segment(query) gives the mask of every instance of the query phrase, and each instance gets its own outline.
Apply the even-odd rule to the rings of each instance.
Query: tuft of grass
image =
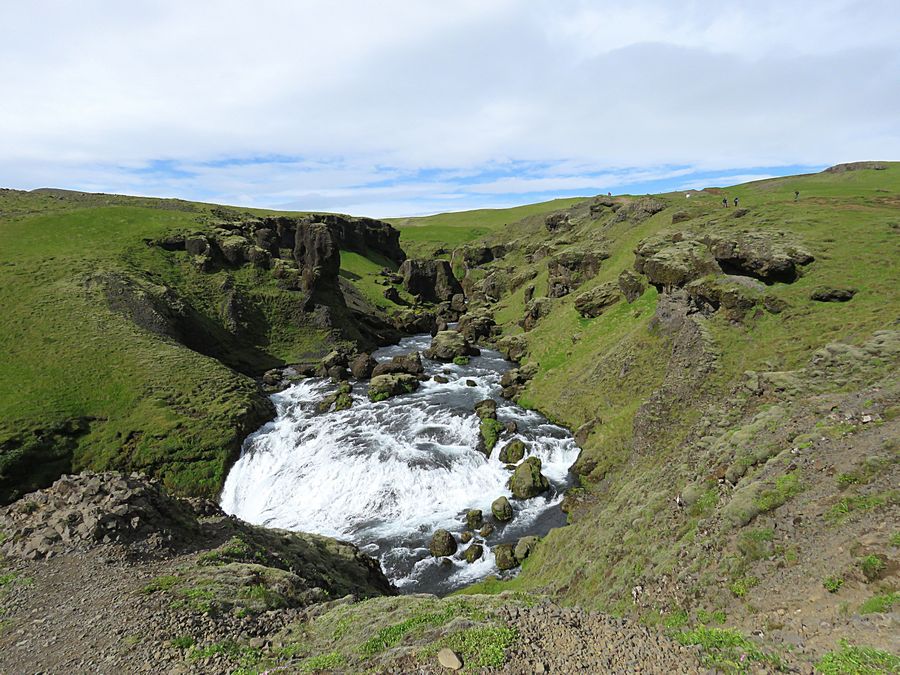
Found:
[[[874,554],[871,554],[859,559],[858,564],[865,578],[870,582],[877,580],[886,568],[886,564],[882,557]]]
[[[308,673],[328,671],[334,671],[343,667],[346,663],[346,658],[339,652],[334,651],[329,653],[319,655],[307,658],[298,665],[299,672]]]
[[[865,495],[850,496],[842,498],[825,513],[824,517],[827,522],[834,525],[841,524],[857,514],[866,512],[886,505],[896,503],[900,495],[897,491]]]
[[[816,670],[824,675],[876,675],[900,672],[900,657],[887,652],[870,647],[851,645],[842,639],[839,650],[826,653],[816,665]]]
[[[724,624],[727,618],[724,610],[720,610],[708,611],[703,609],[697,610],[697,619],[699,623],[703,625],[718,624]]]
[[[679,633],[675,636],[680,643],[686,645],[701,645],[704,651],[702,659],[705,666],[736,672],[742,672],[748,669],[749,664],[756,662],[767,663],[778,668],[780,662],[777,657],[767,654],[748,638],[735,629],[715,628],[702,626],[692,630]]]
[[[762,490],[756,497],[755,502],[761,513],[771,511],[787,502],[789,499],[798,494],[804,489],[799,477],[798,472],[794,471],[781,476],[776,479],[774,487]]]
[[[145,594],[149,594],[160,591],[165,591],[169,590],[179,583],[180,579],[179,577],[172,575],[164,575],[153,579],[143,587],[142,592]]]
[[[884,613],[888,613],[892,611],[894,605],[900,603],[900,593],[896,592],[891,592],[886,594],[876,595],[868,599],[861,604],[859,608],[859,614]]]
[[[477,626],[451,634],[443,641],[444,645],[460,654],[466,666],[472,668],[500,668],[506,661],[506,652],[514,643],[518,636],[517,632],[513,629],[505,626]]]
[[[844,579],[840,577],[834,576],[827,576],[823,581],[823,587],[830,593],[837,593],[840,589],[844,583]]]
[[[172,639],[170,642],[171,646],[178,649],[189,649],[196,644],[196,640],[192,636],[188,635],[182,635]]]
[[[364,655],[372,655],[398,645],[407,634],[420,632],[426,628],[440,626],[461,615],[472,615],[473,609],[465,602],[454,602],[437,611],[418,613],[406,620],[383,628],[359,647],[360,653]]]
[[[759,578],[752,576],[745,577],[742,577],[734,581],[729,587],[730,590],[735,597],[742,598],[746,597],[751,589],[759,584]]]

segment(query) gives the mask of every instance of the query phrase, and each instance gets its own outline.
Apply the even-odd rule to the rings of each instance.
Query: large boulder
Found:
[[[514,464],[522,460],[527,449],[526,443],[519,439],[514,439],[508,443],[500,450],[499,457],[499,461],[505,464]]]
[[[311,222],[304,219],[297,225],[294,255],[302,274],[302,290],[310,291],[330,287],[336,287],[340,268],[340,248],[334,232],[324,222]]]
[[[500,351],[507,360],[518,362],[528,353],[528,344],[525,336],[519,335],[510,335],[499,339],[496,344],[496,348]]]
[[[550,314],[554,305],[554,301],[550,298],[539,298],[532,301],[526,308],[525,316],[521,322],[521,325],[525,331],[529,331],[533,329],[540,320]]]
[[[846,302],[852,299],[857,292],[856,289],[846,288],[820,287],[814,290],[810,295],[810,299],[820,302]]]
[[[507,570],[512,569],[518,566],[519,562],[516,558],[514,552],[514,546],[511,544],[500,544],[494,547],[495,562],[499,570]]]
[[[453,535],[445,529],[437,529],[433,535],[429,547],[429,551],[433,557],[443,557],[453,555],[457,550],[458,545]]]
[[[470,509],[466,515],[466,525],[469,530],[478,530],[483,524],[483,515],[481,509]]]
[[[529,499],[549,489],[549,481],[541,472],[542,465],[539,458],[531,456],[516,468],[509,480],[509,487],[514,497],[518,499]]]
[[[754,277],[768,284],[776,282],[791,283],[799,277],[801,268],[814,260],[813,256],[798,246],[782,232],[770,231],[752,231],[738,234],[714,234],[706,235],[703,240],[720,267],[725,273]]]
[[[464,557],[467,563],[474,563],[483,556],[483,545],[476,543],[472,543],[464,552]]]
[[[449,262],[445,260],[421,260],[407,259],[400,267],[398,271],[402,278],[404,288],[410,293],[418,296],[427,301],[436,302],[451,301],[454,295],[459,294],[463,292],[461,285],[454,275]]]
[[[472,310],[460,317],[456,329],[468,340],[473,343],[490,338],[494,331],[495,323],[493,316],[488,310],[484,309]]]
[[[635,270],[647,276],[651,284],[661,291],[666,291],[679,287],[707,275],[721,273],[721,269],[707,247],[702,242],[691,239],[684,239],[679,235],[656,237],[643,241],[635,251]]]
[[[593,318],[599,316],[609,307],[617,303],[622,298],[616,282],[608,282],[580,294],[576,296],[574,304],[576,309],[582,317],[589,318]]]
[[[412,392],[416,390],[419,386],[419,381],[417,377],[406,373],[394,373],[375,376],[370,380],[368,392],[369,399],[374,402],[382,401],[394,396]]]
[[[632,303],[643,295],[646,287],[642,278],[631,270],[625,269],[620,274],[618,278],[618,286],[628,303]]]
[[[377,364],[372,371],[372,377],[389,374],[404,373],[415,376],[423,375],[424,369],[419,352],[418,351],[403,355],[394,356],[391,360]]]
[[[707,314],[721,309],[727,319],[734,321],[741,321],[747,312],[762,302],[766,287],[762,282],[749,277],[729,275],[704,277],[685,286],[685,290],[688,294],[694,306]]]
[[[615,222],[619,222],[627,220],[637,223],[642,221],[664,210],[667,206],[665,202],[651,197],[646,197],[631,202],[623,206],[616,211]]]
[[[474,348],[462,334],[455,330],[445,330],[437,333],[433,338],[430,346],[424,353],[426,357],[435,360],[447,362],[453,361],[456,357],[463,357],[476,356],[480,354],[480,350]]]
[[[374,357],[367,353],[360,353],[349,362],[349,368],[353,376],[357,379],[367,379],[371,377],[375,368],[378,364]]]
[[[514,514],[512,507],[507,497],[501,496],[492,502],[491,511],[493,518],[499,522],[506,522],[512,519]]]
[[[610,257],[607,251],[591,252],[568,251],[557,255],[548,261],[548,287],[547,296],[555,298],[562,297],[574,291],[586,281],[596,276],[599,269],[601,260]]]
[[[514,552],[515,558],[520,562],[526,559],[534,549],[537,544],[540,540],[540,538],[536,536],[527,536],[520,538],[515,547]]]

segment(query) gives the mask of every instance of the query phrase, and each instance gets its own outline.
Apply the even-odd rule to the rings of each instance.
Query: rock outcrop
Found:
[[[464,291],[454,275],[449,262],[445,260],[418,260],[408,259],[400,266],[398,273],[402,278],[403,286],[408,292],[425,300],[433,302],[451,301],[454,295],[460,294]]]
[[[615,282],[608,282],[578,295],[575,299],[574,304],[576,309],[582,317],[589,318],[594,318],[601,315],[607,308],[617,303],[622,298],[618,286]]]
[[[465,357],[478,356],[481,351],[472,346],[466,338],[459,332],[455,330],[446,330],[437,333],[433,338],[429,347],[424,353],[427,358],[440,361],[450,362],[459,357]]]

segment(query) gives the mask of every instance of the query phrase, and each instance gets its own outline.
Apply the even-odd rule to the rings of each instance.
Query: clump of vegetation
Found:
[[[751,561],[761,560],[770,556],[773,549],[771,543],[774,538],[774,530],[771,528],[760,528],[762,529],[749,530],[742,532],[737,545],[739,551],[743,554],[745,558]]]
[[[830,593],[837,593],[840,589],[844,583],[844,579],[840,577],[836,576],[827,576],[823,581],[823,587]]]
[[[173,575],[164,575],[153,579],[143,587],[142,592],[146,594],[149,594],[160,591],[166,591],[177,585],[182,580],[178,577]]]
[[[778,477],[773,488],[762,490],[757,497],[755,502],[760,511],[764,513],[775,509],[787,502],[789,499],[798,494],[803,490],[803,486],[801,482],[797,470]]]
[[[453,602],[436,611],[422,612],[416,614],[402,622],[385,627],[360,646],[359,650],[362,655],[372,655],[397,645],[405,635],[420,631],[426,628],[440,626],[461,615],[470,616],[476,611],[465,602]]]
[[[886,568],[886,564],[883,558],[875,554],[871,554],[864,557],[859,560],[859,566],[865,578],[870,582],[878,579]]]
[[[500,435],[505,428],[503,424],[497,420],[492,418],[486,418],[480,422],[480,432],[486,449],[489,453],[496,444]]]
[[[750,590],[759,584],[759,578],[752,576],[746,576],[735,580],[729,587],[730,590],[735,597],[742,598],[748,594]]]
[[[465,366],[469,364],[470,360],[468,356],[463,355],[459,355],[454,357],[452,361],[456,365],[461,366]]]
[[[842,640],[839,650],[825,654],[816,665],[817,671],[825,675],[877,675],[885,673],[895,673],[900,671],[900,658],[888,652],[864,646],[854,646]]]
[[[192,636],[188,635],[182,635],[172,639],[170,643],[174,648],[181,649],[188,649],[192,647],[196,644],[196,640]]]
[[[465,664],[470,667],[479,668],[496,668],[502,666],[506,660],[506,651],[514,643],[518,636],[517,632],[513,629],[505,626],[477,626],[454,633],[450,635],[442,641],[442,645],[448,647],[461,655]]]
[[[892,611],[894,605],[900,602],[900,593],[896,592],[891,592],[886,594],[876,595],[868,599],[861,604],[859,610],[859,614],[884,613],[888,613]]]
[[[198,558],[198,562],[202,565],[223,565],[232,562],[255,562],[264,564],[268,561],[265,553],[252,545],[239,536],[235,536],[217,549],[201,554]]]
[[[894,491],[884,493],[844,497],[832,506],[825,514],[826,521],[832,524],[841,524],[856,514],[897,502],[900,497],[900,493]]]
[[[744,671],[750,663],[756,662],[767,663],[775,667],[780,666],[780,661],[776,656],[767,654],[748,638],[736,630],[701,626],[692,630],[682,632],[676,635],[676,639],[683,645],[699,645],[703,647],[702,662],[709,667],[733,671]]]

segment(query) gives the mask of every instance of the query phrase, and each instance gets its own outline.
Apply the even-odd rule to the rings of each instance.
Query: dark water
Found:
[[[427,375],[442,374],[450,380],[446,385],[427,380],[416,392],[377,403],[368,402],[365,382],[354,386],[352,409],[317,415],[314,404],[336,388],[328,379],[306,379],[273,397],[278,417],[247,439],[241,457],[230,472],[222,496],[223,508],[247,521],[272,527],[319,533],[354,542],[371,555],[380,559],[387,576],[404,592],[446,593],[497,572],[491,547],[530,534],[543,534],[566,521],[558,506],[570,480],[568,470],[579,454],[570,432],[500,397],[499,377],[510,367],[498,352],[484,350],[465,367],[423,360]],[[465,511],[476,507],[489,515],[491,502],[501,495],[511,496],[506,485],[510,472],[497,458],[500,448],[513,437],[527,442],[530,454],[540,457],[551,486],[549,493],[530,500],[512,502],[516,518],[483,541],[485,556],[474,564],[465,563],[461,549],[451,561],[431,559],[427,547],[433,530],[443,527],[458,535],[464,529]],[[517,422],[517,434],[498,443],[489,459],[476,450],[479,421],[473,410],[475,403],[488,397],[498,401],[497,419]],[[375,354],[378,361],[428,347],[430,335],[410,337]]]

